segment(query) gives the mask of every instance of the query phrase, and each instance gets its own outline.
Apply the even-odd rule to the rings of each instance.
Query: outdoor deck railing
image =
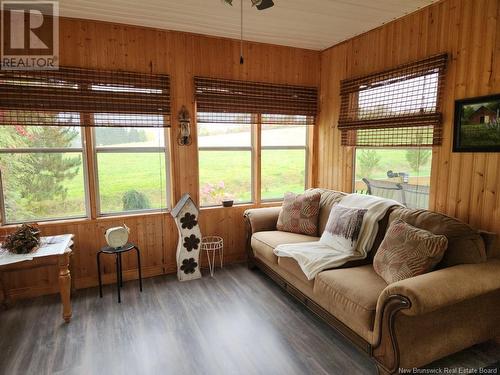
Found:
[[[395,179],[387,179],[383,180],[369,179],[364,178],[360,181],[356,181],[355,186],[355,192],[361,194],[369,194],[395,200],[410,208],[422,208],[427,209],[429,204],[429,185],[428,183],[430,178],[415,177],[409,179],[408,183],[404,183]]]

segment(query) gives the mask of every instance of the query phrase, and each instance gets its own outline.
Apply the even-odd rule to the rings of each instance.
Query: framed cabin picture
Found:
[[[453,142],[453,152],[500,152],[500,94],[487,96],[460,100],[455,101],[454,133]]]

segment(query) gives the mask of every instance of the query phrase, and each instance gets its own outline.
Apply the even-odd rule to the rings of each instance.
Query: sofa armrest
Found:
[[[391,296],[402,296],[408,299],[410,303],[410,307],[400,310],[405,315],[419,315],[432,312],[443,307],[448,306],[492,292],[500,290],[500,260],[492,259],[486,262],[477,264],[466,264],[449,267],[400,281],[387,286],[379,298],[376,311],[380,311]]]
[[[257,232],[264,231],[269,231],[276,230],[276,227],[281,207],[270,207],[268,208],[259,208],[246,210],[244,213],[245,218],[249,224],[250,235]]]
[[[500,290],[500,260],[493,259],[486,262],[477,264],[466,264],[449,267],[407,279],[388,285],[381,294],[378,299],[373,338],[373,354],[378,366],[388,373],[395,373],[400,366],[400,350],[397,338],[395,323],[396,317],[400,314],[416,316],[432,312],[447,306],[452,306],[461,302],[469,300],[472,305],[473,298]]]

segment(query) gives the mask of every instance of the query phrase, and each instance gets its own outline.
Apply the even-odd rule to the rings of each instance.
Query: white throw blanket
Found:
[[[303,243],[278,245],[274,250],[274,254],[280,257],[291,257],[297,261],[308,280],[314,279],[318,273],[324,270],[338,267],[350,261],[358,260],[366,258],[375,240],[378,230],[378,221],[382,219],[390,207],[397,205],[402,206],[399,202],[369,195],[351,194],[344,197],[339,203],[346,207],[355,208],[364,208],[368,210],[364,216],[356,248],[354,251],[345,251],[345,249],[336,249],[321,243],[319,241]]]

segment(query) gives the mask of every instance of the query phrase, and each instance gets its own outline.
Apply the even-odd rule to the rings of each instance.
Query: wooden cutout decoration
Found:
[[[199,259],[199,254],[201,246],[201,232],[199,226],[199,211],[189,194],[184,194],[170,214],[174,217],[179,233],[179,238],[176,255],[177,265],[177,274],[179,281],[186,281],[201,278]]]

